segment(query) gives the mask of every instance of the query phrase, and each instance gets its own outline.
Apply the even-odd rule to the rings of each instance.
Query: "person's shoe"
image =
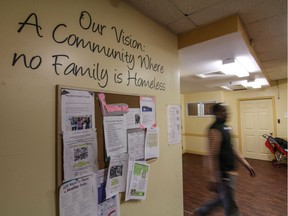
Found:
[[[201,209],[199,208],[195,209],[193,212],[193,216],[203,216],[202,212],[201,214]]]

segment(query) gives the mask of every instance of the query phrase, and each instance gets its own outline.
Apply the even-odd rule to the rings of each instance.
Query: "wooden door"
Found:
[[[240,101],[241,130],[242,150],[244,157],[248,158],[264,160],[271,160],[273,157],[273,155],[265,145],[265,139],[261,136],[264,134],[269,134],[274,132],[273,117],[273,108],[272,99],[263,99],[259,100],[248,100]]]

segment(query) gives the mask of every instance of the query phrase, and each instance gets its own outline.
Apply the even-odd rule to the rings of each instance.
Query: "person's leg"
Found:
[[[223,179],[223,190],[221,190],[220,197],[222,201],[225,211],[225,216],[237,216],[239,215],[239,211],[235,198],[235,186],[236,176],[228,176],[230,177]]]
[[[221,205],[221,203],[222,203],[220,198],[218,197],[213,198],[215,199],[210,200],[204,204],[199,208],[194,211],[198,213],[198,215],[205,216],[209,214],[213,209]]]
[[[236,201],[235,196],[236,176],[234,175],[228,175],[227,178],[223,178],[222,180],[222,184],[220,184],[217,190],[218,192],[218,196],[202,205],[201,207],[196,209],[194,214],[196,215],[203,216],[209,215],[210,212],[217,207],[221,205],[224,207],[225,212],[225,216],[239,216],[239,210]]]
[[[211,213],[213,209],[222,205],[222,201],[221,194],[223,194],[224,185],[220,184],[217,189],[217,194],[216,192],[215,197],[205,203],[198,208],[194,211],[194,215],[205,216],[209,215],[209,213]]]
[[[235,175],[231,175],[231,195],[233,202],[232,200],[233,208],[233,216],[239,216],[240,214],[236,199],[236,192],[237,176]]]

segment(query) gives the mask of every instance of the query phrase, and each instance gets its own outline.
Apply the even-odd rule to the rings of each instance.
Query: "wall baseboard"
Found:
[[[205,155],[206,155],[206,152],[191,150],[183,150],[182,154],[188,153],[189,154]]]

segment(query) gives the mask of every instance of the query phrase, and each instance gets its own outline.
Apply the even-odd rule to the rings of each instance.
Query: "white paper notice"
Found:
[[[104,130],[105,142],[105,146],[106,152],[108,157],[114,154],[120,154],[124,152],[127,152],[127,139],[126,128],[125,117],[123,116],[104,116],[103,118]]]
[[[115,155],[111,156],[109,165],[108,172],[106,187],[106,198],[109,198],[119,193],[120,192],[124,192],[126,187],[126,183],[128,164],[128,157],[129,157],[128,153],[122,153],[124,154]]]
[[[81,91],[66,89],[62,89],[61,94],[61,103],[62,125],[62,132],[69,131],[79,130],[83,130],[93,128],[95,128],[95,120],[94,97],[94,93],[86,91]]]
[[[135,160],[144,159],[145,155],[145,129],[140,129],[131,129],[127,130],[128,149],[128,152],[131,158],[132,158]]]
[[[128,129],[139,128],[140,126],[140,109],[138,108],[129,108],[129,109],[128,113],[124,115],[126,118],[126,128]]]
[[[141,127],[147,128],[156,127],[156,123],[155,106],[155,97],[140,97],[140,117]]]
[[[176,144],[181,142],[181,117],[180,106],[172,105],[168,105],[167,108],[167,117],[168,125],[167,123],[168,135],[168,144]]]
[[[93,188],[94,179],[92,175],[87,176],[69,181],[62,184],[60,188],[59,199],[60,216],[93,216],[97,215],[97,200],[94,195]]]
[[[64,181],[70,180],[79,177],[93,173],[95,173],[97,169],[97,141],[95,129],[88,129],[90,130],[72,131],[68,131],[63,133],[63,159],[64,177]]]
[[[134,164],[134,161],[129,155],[128,162],[127,176],[126,183],[125,199],[125,201],[128,201],[130,198],[130,187],[132,172]]]
[[[132,171],[130,177],[129,189],[127,190],[126,191],[126,196],[125,200],[133,199],[140,200],[144,200],[146,197],[148,181],[150,165],[148,164],[144,161],[134,161],[133,164]]]
[[[98,180],[98,216],[120,216],[120,203],[119,194],[115,194],[117,195],[111,197],[111,198],[106,199],[105,189],[106,185],[107,175],[108,169],[102,169],[104,170],[100,170],[97,172]]]
[[[116,195],[106,200],[100,204],[98,206],[98,215],[96,216],[120,216],[120,201],[119,194]]]
[[[147,128],[146,136],[145,141],[145,159],[155,158],[159,157],[159,128]]]

